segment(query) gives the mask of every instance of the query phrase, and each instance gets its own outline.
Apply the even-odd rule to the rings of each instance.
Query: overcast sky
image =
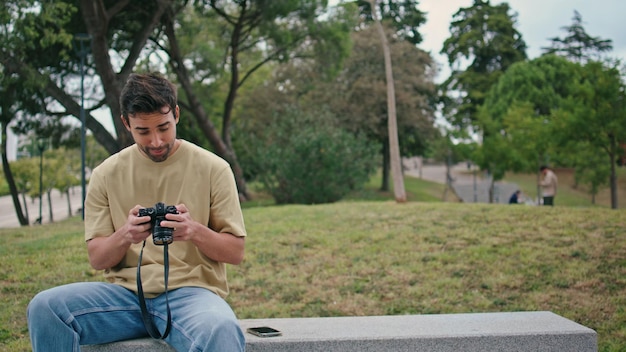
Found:
[[[581,14],[585,31],[591,36],[613,40],[613,50],[608,56],[615,58],[626,59],[626,38],[624,34],[626,27],[623,23],[623,18],[626,13],[626,0],[510,0],[506,1],[492,0],[491,5],[507,2],[512,10],[517,13],[517,29],[521,34],[527,46],[527,55],[532,59],[541,55],[541,47],[550,46],[550,37],[564,37],[567,33],[560,28],[571,25],[575,10]],[[438,54],[442,47],[443,43],[449,36],[449,27],[453,15],[462,7],[471,7],[473,0],[419,0],[418,6],[421,11],[426,12],[427,23],[419,28],[424,40],[420,46],[423,50],[429,51],[442,67],[442,71],[437,81],[445,80],[448,74],[446,57]]]

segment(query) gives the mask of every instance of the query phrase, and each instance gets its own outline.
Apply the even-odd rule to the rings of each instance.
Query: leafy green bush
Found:
[[[336,202],[350,192],[363,186],[375,170],[377,154],[375,148],[367,143],[365,139],[338,128],[335,124],[336,119],[330,113],[322,112],[315,115],[297,110],[289,110],[287,114],[274,118],[252,145],[251,157],[254,161],[254,167],[256,176],[275,200],[277,204],[315,204]]]

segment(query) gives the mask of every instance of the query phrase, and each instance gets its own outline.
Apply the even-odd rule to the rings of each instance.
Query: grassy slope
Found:
[[[389,195],[373,191],[377,182],[368,191],[352,197],[371,200],[312,206],[277,206],[246,208],[244,213],[249,234],[246,258],[241,266],[228,266],[232,293],[228,299],[240,318],[477,312],[497,311],[550,310],[598,331],[600,351],[626,351],[626,254],[626,213],[599,207],[556,207],[552,208],[435,202],[443,195],[443,186],[416,180],[407,180],[408,199],[432,200],[399,204],[378,199],[389,199]],[[99,280],[101,275],[88,267],[83,241],[81,220],[75,219],[47,226],[18,229],[0,229],[3,244],[0,248],[0,280],[2,293],[0,297],[0,351],[29,351],[29,345],[25,317],[26,304],[33,295],[45,288],[74,281]]]

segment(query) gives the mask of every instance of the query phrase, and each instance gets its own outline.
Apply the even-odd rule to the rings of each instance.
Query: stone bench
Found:
[[[239,321],[243,330],[257,326],[269,326],[282,331],[282,336],[262,338],[246,333],[246,352],[321,351],[328,352],[379,351],[481,352],[485,351],[546,352],[597,352],[597,335],[595,331],[551,312],[541,311],[535,312],[486,313],[348,317],[249,319]],[[96,346],[83,346],[83,352],[174,352],[172,348],[159,341],[148,339],[141,339]]]

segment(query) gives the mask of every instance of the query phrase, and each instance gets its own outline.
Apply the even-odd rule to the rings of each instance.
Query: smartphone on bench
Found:
[[[272,337],[279,336],[282,334],[280,331],[270,327],[264,326],[260,327],[252,327],[247,329],[247,332],[256,336],[261,337]]]

